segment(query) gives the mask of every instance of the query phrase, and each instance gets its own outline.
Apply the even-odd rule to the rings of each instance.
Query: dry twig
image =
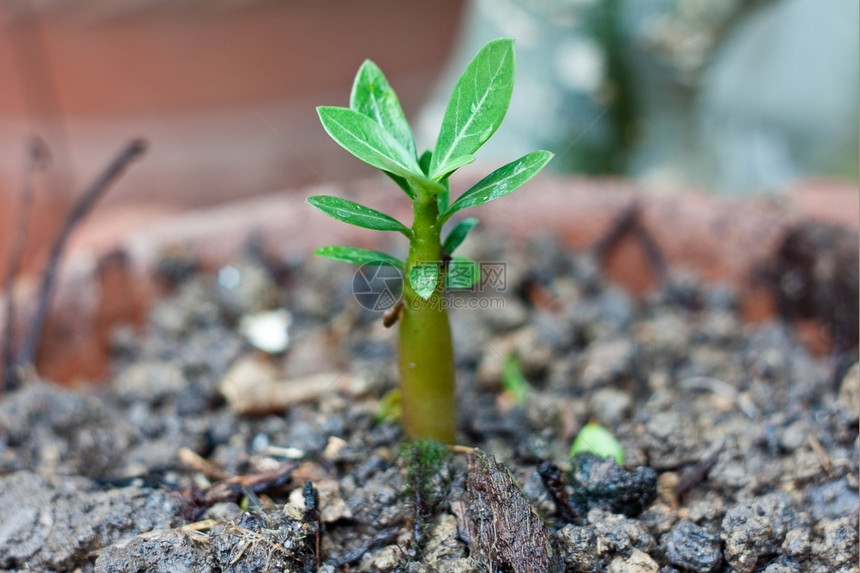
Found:
[[[3,353],[4,378],[7,391],[12,390],[19,375],[16,368],[14,341],[13,343],[15,317],[14,286],[20,269],[28,228],[29,217],[35,193],[35,176],[38,171],[44,171],[48,167],[50,160],[50,155],[43,141],[35,136],[30,142],[24,172],[17,217],[17,225],[14,230],[6,276],[4,284],[6,297],[6,317],[3,333],[4,344]]]
[[[85,190],[64,221],[59,234],[53,243],[49,258],[42,277],[42,282],[38,297],[35,315],[14,364],[17,369],[33,363],[45,320],[59,265],[71,234],[127,166],[145,151],[146,145],[142,139],[136,139],[127,144],[124,148],[92,184]]]

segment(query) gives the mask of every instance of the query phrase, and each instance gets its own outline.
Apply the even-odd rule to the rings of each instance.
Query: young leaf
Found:
[[[571,458],[582,452],[590,452],[595,454],[604,458],[613,457],[617,464],[621,465],[624,461],[624,453],[623,448],[616,438],[606,429],[602,426],[593,422],[588,422],[580,431],[577,435],[571,448],[570,453]]]
[[[372,118],[397,140],[399,144],[413,156],[416,156],[414,137],[395,93],[388,83],[382,72],[375,63],[369,60],[365,60],[356,75],[350,98],[350,108]]]
[[[352,247],[344,246],[326,246],[318,248],[314,251],[316,255],[335,260],[345,262],[362,265],[364,264],[375,265],[388,265],[393,266],[402,270],[405,266],[402,261],[388,254],[375,251]]]
[[[530,386],[523,374],[520,366],[519,359],[516,352],[510,352],[503,362],[502,386],[507,393],[513,398],[515,403],[519,405],[524,405],[526,401]]]
[[[452,171],[447,165],[459,157],[472,154],[486,142],[499,126],[507,111],[513,89],[515,66],[514,62],[513,41],[509,39],[499,39],[486,44],[470,63],[457,82],[446,109],[432,159],[429,172],[431,179],[438,180],[439,174]]]
[[[444,252],[450,255],[461,245],[467,235],[479,222],[477,218],[466,218],[459,222],[450,232],[444,241],[443,246]]]
[[[411,231],[401,223],[388,215],[351,201],[333,196],[319,195],[307,198],[306,202],[331,217],[356,226],[383,231],[398,231],[407,236],[411,236]]]
[[[394,388],[385,393],[380,400],[377,408],[374,414],[374,421],[377,423],[401,420],[402,416],[402,394],[399,388]]]
[[[444,180],[455,171],[461,167],[475,161],[475,157],[472,155],[463,155],[454,159],[441,168],[440,171],[433,176],[433,180],[440,181]]]
[[[427,150],[419,157],[419,165],[421,169],[424,174],[429,176],[429,169],[430,163],[432,159],[432,151]]]
[[[414,154],[405,149],[391,134],[373,119],[357,111],[347,108],[320,106],[317,110],[322,124],[327,133],[341,146],[356,157],[374,167],[408,178],[424,178]]]
[[[429,298],[434,291],[438,282],[438,266],[433,262],[428,264],[419,264],[414,266],[409,272],[409,281],[412,288],[418,296],[425,300]]]
[[[511,193],[524,184],[540,171],[554,155],[547,151],[535,151],[501,167],[480,181],[453,202],[440,217],[443,222],[454,213],[462,209],[483,204]]]
[[[449,289],[470,289],[480,281],[480,268],[476,262],[465,257],[454,256],[449,260],[446,276],[446,287]]]
[[[406,194],[410,199],[415,199],[415,194],[409,183],[405,178],[388,171],[383,172],[396,183]]]
[[[436,194],[437,208],[438,212],[441,213],[445,212],[449,206],[450,198],[449,184],[447,180],[444,183],[445,189],[443,192]]]
[[[444,190],[436,195],[437,207],[439,213],[445,212],[450,202],[450,185],[448,179],[444,178],[439,182],[443,185]],[[428,151],[422,156],[419,162],[425,173],[427,173],[429,169],[429,164],[432,158],[432,152]]]

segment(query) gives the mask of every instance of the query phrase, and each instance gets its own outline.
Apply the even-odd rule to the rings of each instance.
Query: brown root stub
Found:
[[[474,558],[492,562],[494,569],[520,573],[560,572],[564,570],[560,554],[549,531],[543,521],[523,495],[507,469],[492,456],[476,450],[469,458],[467,486],[470,500],[467,511],[468,536],[471,541],[471,553]]]
[[[561,469],[551,462],[545,460],[538,465],[538,472],[544,485],[555,505],[559,516],[566,523],[573,523],[579,525],[586,525],[586,519],[585,511],[570,500],[567,493]]]

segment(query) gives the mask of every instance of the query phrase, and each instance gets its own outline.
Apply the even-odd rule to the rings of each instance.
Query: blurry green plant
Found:
[[[392,421],[398,421],[402,419],[401,398],[401,394],[399,389],[395,388],[385,393],[381,399],[377,408],[374,414],[374,420],[376,423]]]
[[[604,458],[613,458],[619,466],[624,463],[624,453],[623,448],[620,443],[614,435],[602,426],[594,422],[588,422],[580,431],[575,438],[570,451],[569,457],[574,458],[578,453],[589,452]]]
[[[329,246],[316,249],[316,255],[361,265],[388,265],[398,268],[404,277],[402,307],[399,311],[399,361],[402,413],[405,428],[409,437],[453,443],[456,429],[455,372],[450,328],[444,296],[446,288],[470,288],[478,278],[477,265],[468,259],[452,255],[478,221],[470,218],[459,221],[442,241],[442,227],[456,212],[503,197],[526,183],[546,165],[553,155],[546,151],[535,151],[495,170],[451,202],[448,179],[453,172],[475,160],[474,153],[495,133],[506,113],[512,93],[515,72],[513,40],[499,39],[484,45],[459,78],[446,109],[435,148],[418,156],[413,135],[396,95],[378,67],[372,61],[365,61],[356,75],[348,107],[319,107],[317,111],[325,131],[341,146],[362,161],[383,171],[399,186],[412,203],[414,216],[411,228],[388,215],[340,197],[322,195],[309,197],[307,202],[329,216],[360,227],[402,233],[409,241],[409,252],[405,261],[384,253],[345,246]]]
[[[512,351],[506,357],[504,361],[501,381],[503,390],[513,399],[514,403],[521,406],[525,404],[527,399],[530,388],[528,381],[524,376],[521,368],[518,355]]]

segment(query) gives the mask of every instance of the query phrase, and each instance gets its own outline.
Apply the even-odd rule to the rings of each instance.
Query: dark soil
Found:
[[[0,401],[0,569],[15,571],[379,571],[846,572],[858,570],[858,420],[860,381],[856,363],[834,388],[832,360],[810,357],[784,324],[744,325],[737,316],[733,289],[678,275],[641,304],[605,282],[589,259],[561,250],[551,239],[527,244],[475,237],[468,254],[482,261],[507,261],[504,293],[458,294],[460,304],[502,296],[502,307],[451,312],[458,362],[460,444],[482,450],[429,454],[399,448],[404,435],[395,421],[375,421],[381,398],[397,381],[393,332],[382,327],[381,314],[362,309],[351,296],[353,268],[320,260],[262,262],[251,255],[218,274],[192,273],[193,262],[173,257],[162,266],[170,292],[153,308],[145,334],[121,329],[115,336],[115,375],[109,386],[73,391],[32,379]],[[267,377],[304,388],[290,395],[291,405],[254,415],[238,413],[218,388]],[[245,316],[281,306],[291,313],[289,349],[275,357],[252,349],[237,327]],[[610,430],[625,447],[625,466],[585,455],[571,462],[566,455],[578,430],[591,418]],[[515,351],[531,388],[522,404],[500,389],[503,358]],[[321,388],[316,373],[334,373]]]

